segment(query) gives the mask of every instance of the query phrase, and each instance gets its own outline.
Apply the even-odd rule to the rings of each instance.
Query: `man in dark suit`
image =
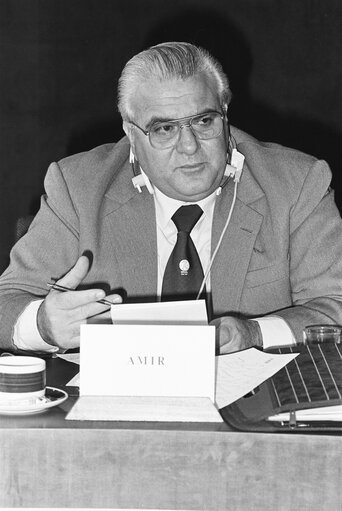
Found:
[[[231,97],[228,81],[219,64],[205,51],[185,43],[165,43],[140,53],[126,64],[119,82],[119,105],[126,137],[116,144],[109,144],[51,165],[45,180],[46,194],[28,233],[13,248],[10,265],[0,280],[1,347],[52,351],[76,347],[79,343],[79,326],[90,318],[109,317],[108,306],[97,302],[104,297],[115,303],[158,300],[163,293],[164,275],[177,238],[177,228],[171,217],[182,205],[197,204],[203,212],[190,233],[205,276],[205,289],[221,354],[252,346],[267,347],[275,343],[290,344],[300,340],[305,325],[315,323],[342,323],[342,235],[341,220],[329,187],[331,174],[327,164],[305,154],[273,144],[262,143],[228,125],[228,107]],[[62,285],[76,290],[63,293],[46,288],[52,278]],[[179,272],[187,273],[181,265]]]

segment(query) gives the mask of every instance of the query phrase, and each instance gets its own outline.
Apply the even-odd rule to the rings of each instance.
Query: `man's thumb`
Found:
[[[76,263],[69,271],[69,272],[56,282],[58,284],[67,287],[71,289],[75,289],[83,280],[87,274],[89,270],[89,259],[83,255],[79,257]]]

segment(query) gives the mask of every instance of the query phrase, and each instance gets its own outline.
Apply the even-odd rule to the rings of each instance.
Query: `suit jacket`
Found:
[[[245,163],[232,218],[212,268],[211,279],[213,314],[217,316],[240,313],[250,318],[274,313],[287,321],[297,339],[301,339],[303,326],[314,323],[342,323],[342,231],[341,220],[329,187],[331,175],[328,165],[308,155],[274,144],[261,143],[241,131],[232,129],[238,150],[245,155]],[[124,137],[119,143],[103,145],[91,151],[72,156],[51,165],[45,179],[46,194],[42,197],[41,207],[28,232],[13,248],[9,267],[0,279],[1,347],[12,348],[13,325],[29,301],[45,296],[48,291],[46,283],[65,274],[75,263],[80,254],[88,251],[93,259],[91,269],[83,283],[83,287],[101,287],[108,291],[118,291],[130,302],[156,300],[157,280],[157,257],[156,226],[153,196],[145,189],[140,193],[131,185],[132,174],[128,160],[129,142]],[[229,181],[216,200],[212,234],[212,251],[216,245],[226,220],[233,194],[233,183]]]

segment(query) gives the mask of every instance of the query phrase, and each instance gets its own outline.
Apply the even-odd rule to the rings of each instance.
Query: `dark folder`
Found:
[[[327,344],[299,345],[294,348],[280,348],[271,352],[276,353],[288,353],[299,352],[298,356],[272,377],[250,393],[220,411],[224,419],[232,426],[237,429],[247,431],[277,431],[300,432],[309,431],[316,432],[337,432],[342,431],[342,344],[328,343]],[[326,412],[328,407],[339,406],[338,413],[334,415],[336,420],[327,420]],[[309,409],[316,416],[314,421],[308,414]],[[283,420],[274,420],[274,416],[279,416],[280,413]],[[330,411],[337,409],[332,407]]]

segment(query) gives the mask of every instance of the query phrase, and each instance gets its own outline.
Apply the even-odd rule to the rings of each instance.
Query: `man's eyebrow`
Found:
[[[179,118],[175,118],[165,117],[154,116],[150,119],[146,125],[145,130],[148,131],[154,124],[162,122],[171,122],[179,120],[179,119],[188,118],[194,117],[198,115],[203,115],[210,112],[215,111],[215,109],[206,109],[202,111],[192,115]]]
[[[169,122],[173,120],[175,120],[168,117],[161,117],[153,116],[148,122],[146,125],[145,129],[148,131],[154,124],[162,122]]]

